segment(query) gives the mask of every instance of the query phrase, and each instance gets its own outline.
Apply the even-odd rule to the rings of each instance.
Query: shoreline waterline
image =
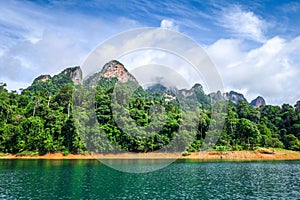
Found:
[[[221,151],[198,152],[194,152],[184,156],[180,153],[158,153],[154,152],[146,153],[128,153],[106,154],[75,154],[63,155],[63,153],[52,153],[43,155],[35,156],[21,156],[13,154],[1,154],[0,159],[172,159],[191,160],[208,161],[212,160],[221,161],[221,160],[228,161],[259,161],[284,160],[300,160],[300,152],[293,151],[287,150],[258,150],[248,151],[244,150],[242,151]]]

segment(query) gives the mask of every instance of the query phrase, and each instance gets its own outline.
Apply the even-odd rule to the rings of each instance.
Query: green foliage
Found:
[[[284,144],[278,139],[280,138],[267,138],[265,141],[265,147],[274,148],[284,148]]]
[[[75,129],[71,111],[72,107],[71,103],[73,87],[71,79],[65,74],[60,74],[44,82],[40,81],[35,81],[32,86],[22,91],[21,95],[14,92],[8,92],[5,88],[5,84],[0,84],[0,152],[15,153],[19,155],[25,155],[42,154],[60,151],[69,151],[77,153],[85,151],[85,147],[83,146]]]
[[[71,153],[67,150],[64,150],[63,155],[65,156],[67,156]]]
[[[184,151],[184,153],[183,151],[181,155],[184,156],[188,156],[192,154],[187,151]]]
[[[292,134],[287,134],[289,135],[285,135],[283,138],[283,142],[285,146],[286,150],[287,149],[298,151],[300,150],[300,141],[297,137]]]
[[[238,150],[248,149],[252,150],[259,147],[278,148],[283,148],[300,151],[300,100],[293,106],[286,104],[279,106],[268,105],[257,108],[251,106],[246,102],[240,100],[236,105],[230,101],[227,106],[217,101],[213,106],[222,112],[213,113],[210,98],[201,89],[200,84],[194,87],[194,93],[197,100],[197,109],[192,107],[191,99],[187,98],[181,102],[177,99],[170,98],[166,101],[165,96],[171,97],[173,93],[162,88],[145,91],[136,83],[130,82],[116,86],[117,79],[102,78],[95,88],[95,94],[84,89],[77,91],[81,93],[76,101],[87,99],[86,106],[92,105],[94,109],[79,108],[76,120],[73,116],[73,105],[72,97],[74,86],[72,81],[67,74],[62,73],[46,81],[35,80],[33,84],[19,94],[15,92],[8,92],[4,83],[0,83],[0,152],[7,153],[14,153],[18,155],[34,155],[62,151],[66,156],[70,153],[83,153],[89,150],[96,152],[111,152],[120,149],[133,152],[146,152],[158,150],[163,148],[174,151],[179,151],[186,155],[190,152],[198,151],[211,144],[216,143],[215,149],[219,151]],[[99,122],[94,126],[83,126],[78,122],[84,122],[88,125],[94,120]],[[225,118],[225,123],[223,129],[218,126],[218,122]],[[96,113],[96,120],[89,117],[94,113]],[[172,148],[168,146],[172,143],[176,144]],[[85,135],[79,135],[83,132],[89,132]],[[192,125],[197,121],[197,127]],[[212,112],[215,120],[211,119]],[[214,138],[218,138],[217,144]],[[181,147],[187,147],[182,151]]]
[[[96,95],[95,95],[97,119],[100,124],[101,130],[108,139],[117,147],[127,151],[140,152],[145,152],[157,150],[165,146],[174,138],[176,133],[178,130],[181,117],[180,107],[176,106],[177,102],[170,102],[168,103],[162,99],[162,93],[158,92],[146,92],[138,85],[132,82],[128,82],[114,87],[116,80],[103,78],[100,81],[96,89]],[[105,152],[108,147],[100,144],[102,143],[101,135],[93,136],[97,137],[93,139],[94,143],[92,145],[95,149],[96,152]]]
[[[19,153],[15,154],[18,156],[38,156],[39,154],[39,152],[34,151],[30,151],[24,150],[26,151],[23,151]]]
[[[228,146],[216,146],[216,150],[219,151],[228,151],[232,150],[232,148]]]

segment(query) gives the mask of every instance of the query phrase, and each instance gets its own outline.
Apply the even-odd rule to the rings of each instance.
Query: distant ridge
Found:
[[[55,77],[63,74],[70,78],[74,84],[79,84],[81,82],[82,78],[82,72],[80,67],[78,66],[74,66],[76,67],[70,67],[65,69],[59,74],[52,77],[51,76],[47,74],[48,75],[41,75],[34,79],[33,83],[41,82],[45,82]]]
[[[244,96],[243,94],[233,91],[228,92],[224,93],[221,93],[220,91],[215,92],[217,93],[214,92],[209,94],[210,98],[215,101],[219,101],[230,100],[235,103],[238,103],[239,100],[242,100],[247,102],[247,100]]]
[[[77,85],[81,83],[82,81],[82,72],[80,67],[78,66],[74,66],[76,67],[70,67],[65,69],[60,73],[56,75],[52,76],[48,75],[41,75],[34,79],[33,83],[28,87],[21,92],[23,92],[28,91],[26,90],[38,92],[43,90],[47,90],[51,94],[57,93],[55,92],[59,90],[66,84],[73,85]]]
[[[123,83],[126,82],[131,81],[138,84],[137,79],[131,74],[128,71],[123,64],[116,60],[112,60],[104,65],[101,71],[96,73],[84,80],[85,84],[91,86],[95,86],[101,78],[109,78],[107,79],[117,78],[118,81]],[[208,94],[204,93],[202,84],[197,83],[190,89],[184,89],[178,90],[179,94],[186,97],[193,95],[193,92],[196,92],[198,97],[200,101],[205,101],[206,105],[211,101],[220,101],[229,100],[236,104],[241,100],[248,103],[247,99],[245,98],[243,94],[233,91],[223,93],[219,91]],[[76,67],[71,67],[64,70],[59,74],[52,77],[49,75],[41,75],[34,80],[32,85],[36,85],[38,82],[46,84],[51,80],[55,85],[58,79],[61,82],[68,82],[70,79],[74,85],[76,85],[82,82],[82,72],[80,66],[74,66]],[[146,90],[150,92],[169,92],[169,89],[164,86],[159,84],[154,85],[149,87]],[[263,105],[267,105],[263,97],[259,96],[257,98],[251,101],[250,105],[260,108]],[[29,86],[28,89],[33,88],[33,86]]]

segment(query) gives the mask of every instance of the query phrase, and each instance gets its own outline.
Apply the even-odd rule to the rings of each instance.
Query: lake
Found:
[[[106,166],[97,160],[0,160],[0,199],[117,199],[300,199],[300,161],[253,162],[199,162],[183,160],[176,161],[168,166],[156,171],[145,173],[128,173],[119,171]]]

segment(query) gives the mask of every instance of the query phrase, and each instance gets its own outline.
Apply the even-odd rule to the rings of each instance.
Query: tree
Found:
[[[256,124],[255,124],[249,120],[244,118],[242,118],[238,120],[237,130],[238,138],[236,139],[240,140],[240,144],[245,146],[246,144],[248,147],[253,149],[253,147],[260,143],[261,139],[261,136]]]
[[[241,100],[239,100],[237,106],[237,113],[239,117],[240,118],[244,118],[256,123],[258,123],[260,119],[260,113],[259,109],[250,105],[245,101]]]
[[[288,149],[298,151],[300,150],[300,143],[299,139],[292,134],[287,134],[289,135],[285,135],[283,139],[284,144],[286,149]]]
[[[278,148],[284,148],[284,144],[277,138],[272,138],[272,137],[270,138],[266,138],[265,141],[265,145],[264,145],[265,147]]]

